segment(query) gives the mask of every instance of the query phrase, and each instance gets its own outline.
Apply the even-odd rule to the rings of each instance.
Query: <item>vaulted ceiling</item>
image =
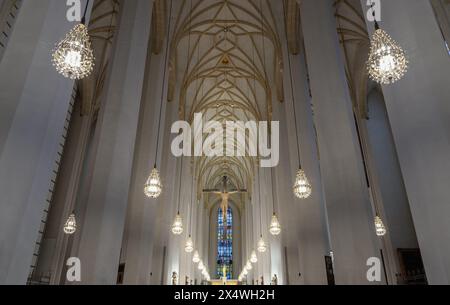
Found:
[[[169,100],[178,102],[180,119],[192,122],[195,113],[202,113],[205,120],[213,120],[223,123],[227,121],[271,121],[273,103],[283,99],[282,69],[283,65],[281,46],[272,6],[281,4],[272,1],[258,0],[184,0],[176,13],[175,33],[171,45]],[[245,157],[219,157],[211,158],[203,157],[196,160],[195,176],[198,180],[197,188],[200,192],[204,188],[214,188],[218,186],[223,176],[228,176],[235,188],[251,188],[257,158]]]

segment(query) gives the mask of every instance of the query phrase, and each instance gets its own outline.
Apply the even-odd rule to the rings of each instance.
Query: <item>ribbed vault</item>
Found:
[[[183,0],[176,16],[175,32],[171,45],[169,88],[169,100],[179,102],[179,118],[192,123],[195,113],[202,113],[205,120],[214,120],[223,124],[227,121],[270,121],[272,117],[272,108],[274,100],[283,101],[282,69],[283,65],[281,46],[271,5],[272,1],[258,0],[243,1],[239,0]],[[229,177],[233,187],[251,189],[257,159],[250,157],[224,157],[211,158],[200,157],[195,160],[195,176],[198,183],[197,188],[200,196],[202,188],[215,188],[219,186],[223,176]]]

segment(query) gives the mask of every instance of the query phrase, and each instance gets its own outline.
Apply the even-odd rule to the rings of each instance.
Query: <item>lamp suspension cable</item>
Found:
[[[164,100],[164,94],[166,87],[166,79],[168,66],[170,39],[170,33],[172,20],[173,4],[173,0],[171,0],[171,4],[169,16],[169,20],[167,30],[165,57],[164,62],[163,81],[163,85],[161,91],[161,99],[159,111],[159,119],[158,126],[157,141],[155,157],[154,168],[157,168],[157,165],[159,153],[160,136],[161,126],[161,122],[162,112]]]
[[[85,25],[86,23],[86,18],[87,12],[90,2],[90,0],[87,0],[86,3],[86,4],[83,15],[81,20],[81,24]]]

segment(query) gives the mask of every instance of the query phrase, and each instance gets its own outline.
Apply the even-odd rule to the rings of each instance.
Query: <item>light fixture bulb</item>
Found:
[[[202,261],[200,261],[198,266],[198,270],[202,271],[206,268],[205,267]]]
[[[249,271],[250,271],[254,268],[253,267],[250,261],[248,261],[246,265],[246,269]]]
[[[255,250],[253,250],[251,254],[251,258],[250,259],[251,263],[256,264],[258,262],[258,258]]]
[[[244,268],[243,272],[242,272],[245,277],[246,275],[247,277],[248,273],[247,269]]]
[[[80,80],[89,76],[93,70],[94,66],[94,56],[87,28],[84,24],[78,24],[68,33],[62,41],[57,44],[53,52],[52,60],[55,67],[58,72],[65,77],[76,80]]]
[[[188,253],[192,253],[194,250],[194,244],[191,236],[190,235],[186,242],[185,248],[185,252]]]
[[[265,253],[267,251],[267,247],[265,242],[262,236],[261,236],[260,240],[258,242],[258,246],[257,250],[261,253]]]
[[[305,172],[301,169],[299,169],[296,176],[295,183],[293,189],[293,191],[296,197],[300,199],[306,199],[310,197],[312,193],[312,188],[311,184],[310,184]]]
[[[379,216],[376,216],[375,219],[375,224],[376,232],[377,236],[381,237],[385,235],[386,235],[387,231],[385,226],[382,220]]]
[[[201,259],[200,258],[199,252],[197,251],[195,251],[193,257],[193,259],[192,259],[195,264],[199,263]]]
[[[144,187],[144,192],[146,196],[150,198],[157,199],[162,193],[163,186],[160,177],[159,172],[156,167],[152,170],[152,171]]]
[[[273,236],[277,236],[281,234],[281,227],[280,223],[276,214],[275,213],[272,217],[272,218],[269,231]]]
[[[76,217],[74,213],[72,213],[67,220],[63,228],[64,233],[68,235],[72,235],[76,232],[77,228],[77,226]]]
[[[181,215],[178,213],[175,218],[174,222],[172,226],[172,233],[175,235],[180,235],[184,232],[183,225],[183,221]]]
[[[407,72],[409,63],[404,50],[399,46],[397,42],[390,37],[391,36],[381,29],[377,29],[373,35],[371,43],[369,58],[367,63],[367,67],[370,78],[379,84],[386,85],[392,84],[402,79]]]

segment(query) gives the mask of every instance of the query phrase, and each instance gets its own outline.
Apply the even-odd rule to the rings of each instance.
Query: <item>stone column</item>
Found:
[[[448,78],[450,67],[450,58],[430,2],[424,1],[395,0],[397,1],[382,1],[381,27],[389,33],[406,51],[410,62],[408,72],[404,79],[392,85],[382,87],[396,147],[419,243],[429,284],[450,284],[450,278],[450,221],[450,208],[448,196],[448,188],[450,184],[450,102],[450,88]],[[373,33],[373,24],[369,24],[369,29]],[[361,5],[366,8],[364,0]]]
[[[121,10],[121,17],[117,34],[115,49],[106,91],[96,137],[98,137],[98,146],[92,172],[92,178],[89,190],[85,215],[83,221],[80,225],[80,240],[78,246],[74,251],[80,259],[82,264],[82,284],[112,284],[116,283],[128,202],[139,117],[143,88],[145,70],[151,25],[152,7],[152,1],[141,0],[123,2]]]
[[[74,82],[59,75],[51,64],[51,56],[54,46],[74,25],[66,20],[66,1],[54,0],[44,0],[40,1],[24,1],[15,24],[14,30],[0,64],[0,191],[2,195],[0,202],[0,284],[26,284],[31,261],[53,174],[56,164],[58,148],[65,124]]]
[[[358,140],[350,96],[342,57],[340,53],[333,5],[334,1],[330,0],[315,1],[311,0],[306,0],[301,2],[301,13],[307,61],[310,75],[310,80],[318,139],[320,161],[324,194],[329,222],[331,242],[335,257],[335,275],[337,284],[368,284],[366,276],[368,268],[366,264],[368,259],[372,257],[380,257],[374,227],[374,216],[371,210],[367,185],[365,180],[361,149]]]

